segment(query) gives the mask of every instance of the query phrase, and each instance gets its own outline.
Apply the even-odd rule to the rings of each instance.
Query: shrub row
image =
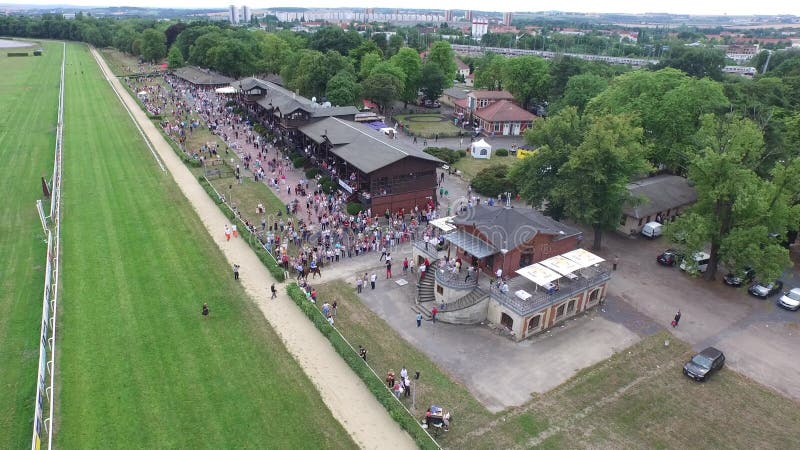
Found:
[[[460,159],[466,155],[466,151],[462,150],[455,150],[447,148],[432,147],[428,147],[423,150],[426,154],[427,153],[440,159],[448,164],[453,164]]]
[[[478,172],[471,182],[472,186],[476,192],[486,196],[495,197],[506,192],[515,192],[516,189],[514,185],[508,178],[508,167],[504,165],[493,165]]]
[[[263,264],[265,265],[272,276],[279,282],[285,281],[285,272],[275,259],[262,248],[257,237],[252,235],[252,233],[245,227],[241,225],[238,229],[243,239],[249,244]],[[201,185],[207,193],[218,206],[223,213],[233,224],[237,219],[233,211],[219,198],[210,184],[204,177],[200,176],[198,179]]]
[[[320,310],[308,300],[301,288],[296,283],[292,283],[286,288],[290,297],[323,335],[328,339],[334,348],[350,367],[361,379],[375,397],[386,409],[391,417],[407,432],[411,435],[420,449],[438,449],[439,447],[436,443],[421,427],[417,421],[402,405],[387,388],[381,379],[376,376],[363,359],[359,357],[355,351],[323,316]]]
[[[502,148],[495,150],[495,152],[494,152],[496,156],[505,157],[509,155],[509,151],[507,149]]]
[[[304,166],[306,164],[307,160],[305,157],[301,156],[297,156],[292,158],[294,168],[300,168]]]

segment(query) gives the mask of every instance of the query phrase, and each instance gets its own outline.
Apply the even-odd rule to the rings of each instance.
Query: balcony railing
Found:
[[[452,268],[446,267],[448,268],[437,268],[435,272],[436,282],[447,287],[457,289],[469,289],[477,286],[477,277],[475,271],[471,272],[469,279],[465,281],[468,272],[465,270],[453,273]]]
[[[526,300],[522,300],[513,293],[518,289],[509,287],[509,293],[504,293],[493,286],[490,292],[491,297],[521,316],[525,316],[531,313],[561,301],[587,289],[607,281],[611,278],[609,271],[600,269],[591,274],[578,276],[575,280],[562,279],[559,283],[559,290],[551,293],[540,290],[533,292],[529,292],[532,296]]]

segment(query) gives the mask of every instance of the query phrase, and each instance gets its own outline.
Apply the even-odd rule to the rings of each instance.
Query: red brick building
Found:
[[[478,90],[467,93],[466,98],[454,100],[454,113],[459,119],[471,121],[472,125],[480,128],[483,135],[490,136],[510,135],[515,136],[521,135],[526,129],[530,128],[537,116],[522,108],[513,102],[513,95],[506,91],[489,91]]]

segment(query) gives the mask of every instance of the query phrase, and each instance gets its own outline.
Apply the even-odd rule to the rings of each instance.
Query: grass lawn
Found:
[[[394,116],[395,119],[402,123],[405,128],[413,134],[425,138],[433,138],[437,134],[441,137],[451,137],[458,136],[462,130],[454,125],[451,119],[437,113],[432,114],[411,114]]]
[[[240,286],[231,279],[228,264],[169,175],[161,172],[84,45],[72,44],[68,47],[67,92],[65,102],[63,268],[59,360],[60,388],[56,445],[61,448],[264,448],[354,448],[354,443],[324,405],[320,396]],[[212,314],[204,319],[199,311],[206,301]]]
[[[113,48],[107,47],[99,50],[108,64],[112,72],[117,76],[123,76],[145,72],[149,72],[158,69],[154,65],[147,63],[140,64],[138,58],[132,55],[121,52]]]
[[[52,173],[62,44],[45,42],[43,56],[7,57],[0,51],[0,181],[2,200],[0,218],[0,330],[0,444],[0,448],[25,448],[30,446],[35,395],[46,247],[39,219],[34,206],[35,200],[42,198],[40,179],[42,175],[49,179]],[[44,206],[49,212],[49,200]]]
[[[689,346],[666,333],[654,335],[598,364],[581,371],[561,386],[543,395],[533,395],[532,400],[523,406],[492,415],[475,400],[464,387],[454,381],[432,361],[402,338],[378,316],[361,303],[353,287],[338,281],[325,284],[315,284],[320,300],[338,301],[337,327],[354,346],[364,342],[369,350],[369,363],[380,375],[391,369],[397,373],[404,363],[409,370],[421,370],[422,377],[417,387],[417,415],[431,402],[455,411],[452,431],[437,438],[444,447],[490,449],[519,447],[572,448],[794,448],[800,429],[800,410],[798,404],[727,368],[716,374],[707,383],[697,383],[683,376],[680,368],[693,352]],[[669,347],[663,346],[666,339],[670,340]]]
[[[464,179],[471,180],[482,170],[491,166],[498,165],[504,165],[509,166],[519,160],[512,155],[504,157],[498,156],[493,154],[491,159],[477,159],[468,155],[460,159],[453,164],[454,168],[461,171]]]

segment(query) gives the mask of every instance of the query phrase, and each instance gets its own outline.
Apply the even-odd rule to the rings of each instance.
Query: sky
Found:
[[[555,10],[570,12],[640,13],[649,12],[662,12],[678,14],[707,15],[754,15],[790,14],[800,16],[800,3],[796,0],[763,0],[759,1],[747,0],[664,0],[656,2],[644,0],[637,1],[629,0],[560,0],[556,2],[532,2],[528,0],[506,0],[497,11],[532,11]],[[240,0],[172,0],[168,2],[160,0],[0,0],[0,3],[43,4],[65,4],[87,6],[132,6],[190,8],[214,8],[225,9],[230,3],[249,6],[253,9],[263,9],[280,6],[302,6],[308,8],[348,7],[405,8],[430,8],[431,2],[427,0],[307,0],[300,2],[289,0],[252,1]],[[481,10],[487,8],[487,2],[478,0],[438,0],[435,5],[442,8]]]

